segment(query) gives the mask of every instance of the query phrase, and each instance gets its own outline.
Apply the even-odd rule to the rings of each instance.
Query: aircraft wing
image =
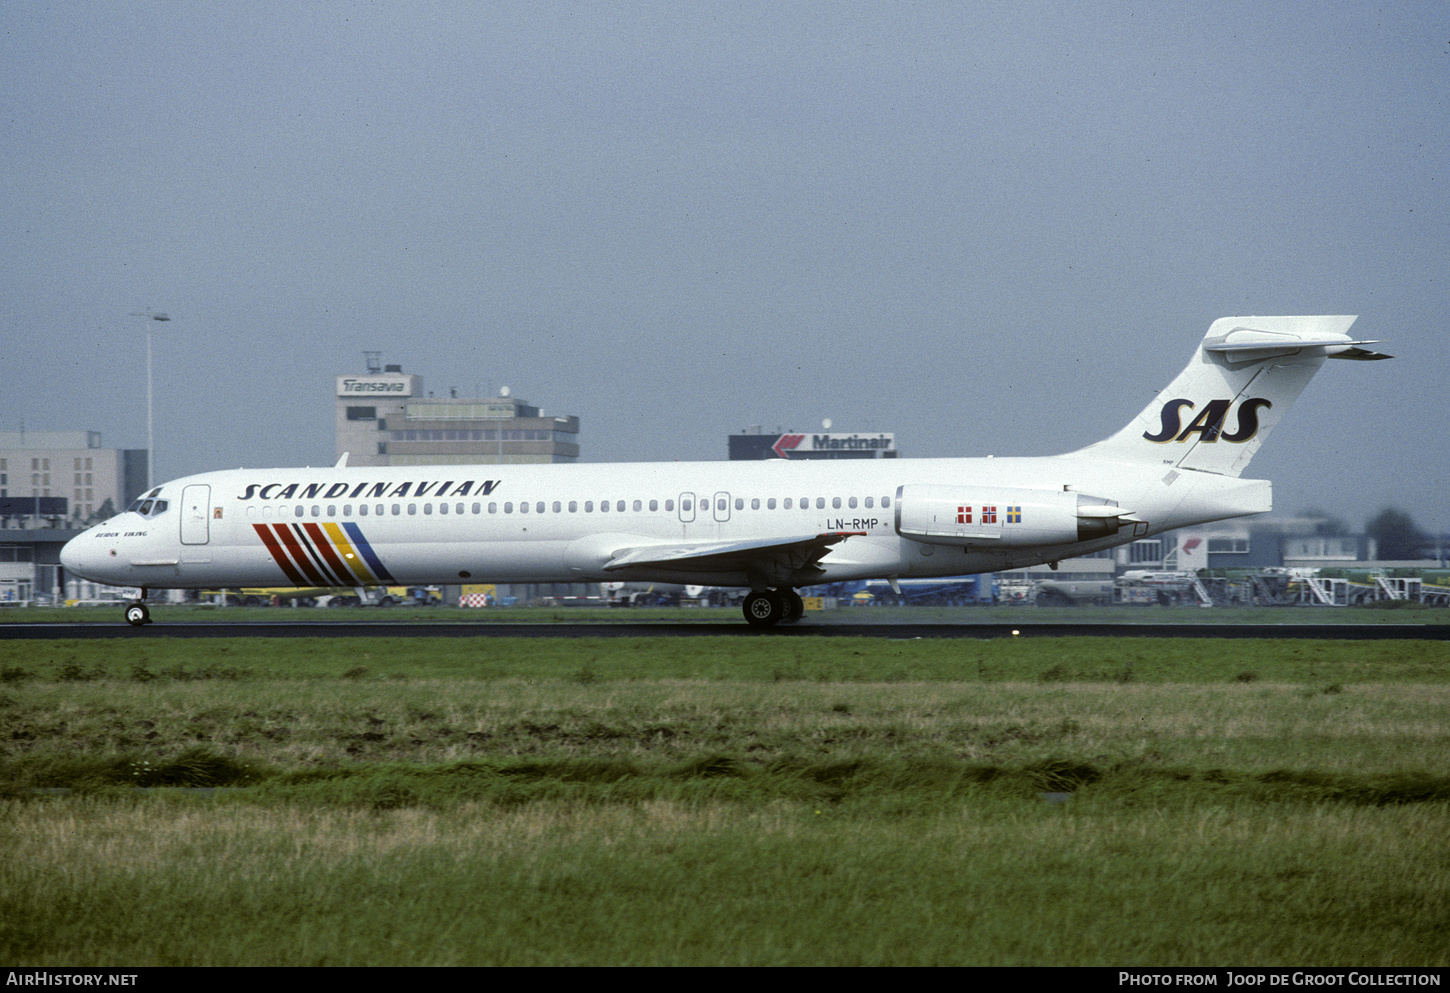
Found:
[[[812,566],[826,554],[830,547],[852,536],[863,535],[867,532],[839,531],[805,536],[735,542],[708,542],[654,545],[619,549],[604,567],[607,572],[638,567],[693,572],[757,572],[774,575],[789,573]]]

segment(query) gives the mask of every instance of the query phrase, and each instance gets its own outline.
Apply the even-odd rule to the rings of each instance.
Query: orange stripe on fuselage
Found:
[[[377,579],[372,576],[366,568],[360,556],[348,540],[342,529],[338,524],[330,522],[322,525],[333,544],[337,548],[346,564],[363,584],[377,584]]]

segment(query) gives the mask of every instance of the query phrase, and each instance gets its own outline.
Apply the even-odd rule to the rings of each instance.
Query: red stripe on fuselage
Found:
[[[332,585],[338,585],[347,586],[352,584],[351,578],[345,574],[338,576],[331,572],[328,564],[318,547],[313,544],[305,530],[306,525],[300,524],[295,524],[290,526],[300,546],[309,554],[312,566],[320,572],[326,582]]]
[[[327,536],[319,524],[313,523],[307,523],[302,526],[311,538],[315,547],[329,566],[340,578],[342,585],[354,585],[357,581],[349,568],[336,553]]]
[[[276,524],[273,528],[293,560],[311,585],[328,586],[335,585],[333,581],[327,577],[313,559],[301,537],[292,527],[286,524]]]
[[[302,575],[289,560],[287,552],[277,541],[273,535],[269,526],[265,524],[253,524],[254,529],[286,577],[295,585],[300,587],[308,584]]]

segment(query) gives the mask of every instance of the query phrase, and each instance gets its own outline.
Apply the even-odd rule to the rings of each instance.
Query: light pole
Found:
[[[153,405],[152,350],[152,325],[147,323],[147,353],[146,357],[147,383],[147,479],[145,492],[149,492],[154,483],[154,428]],[[154,313],[149,312],[133,312],[130,316],[146,318],[150,322],[164,322],[172,320],[164,313]]]

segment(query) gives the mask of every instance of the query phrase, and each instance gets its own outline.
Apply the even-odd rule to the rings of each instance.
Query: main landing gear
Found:
[[[791,623],[801,619],[804,609],[802,598],[790,587],[753,591],[745,597],[742,606],[744,617],[751,626],[761,628],[770,627],[780,623]]]
[[[140,598],[127,605],[124,617],[131,626],[139,627],[151,622],[149,610],[145,602],[147,590],[142,588]]]

